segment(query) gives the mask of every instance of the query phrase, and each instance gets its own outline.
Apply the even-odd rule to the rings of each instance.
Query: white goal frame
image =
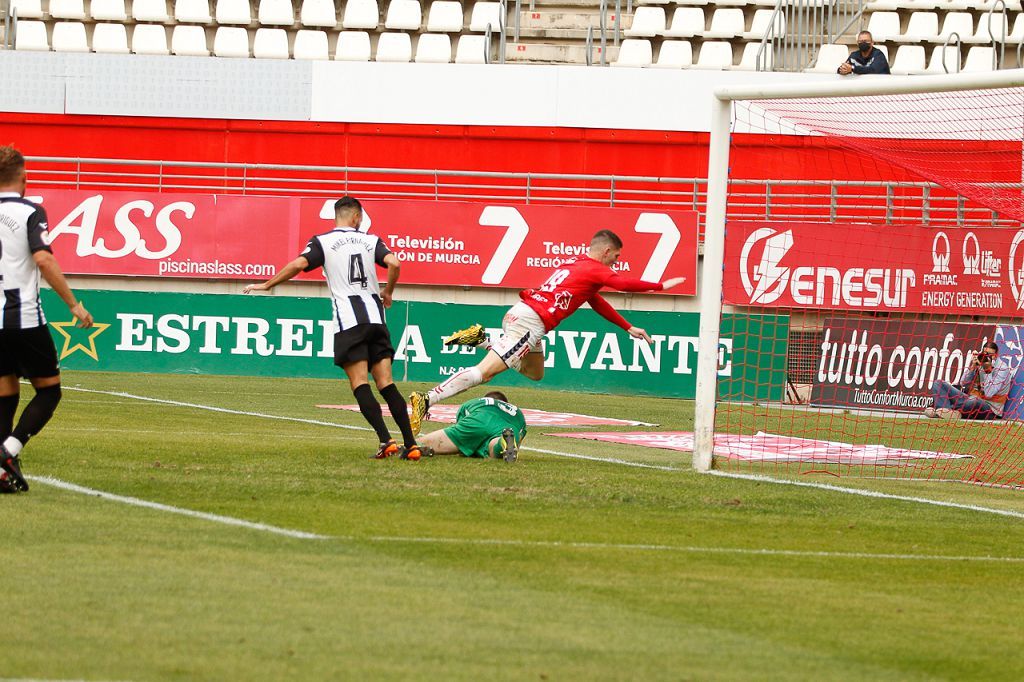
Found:
[[[1024,68],[981,73],[961,73],[949,75],[887,76],[850,77],[823,82],[723,86],[713,92],[710,132],[708,177],[703,260],[699,298],[700,320],[695,402],[693,468],[706,473],[712,466],[715,411],[717,399],[717,374],[722,298],[727,182],[733,102],[746,100],[816,98],[906,94],[1006,88],[1024,86]]]

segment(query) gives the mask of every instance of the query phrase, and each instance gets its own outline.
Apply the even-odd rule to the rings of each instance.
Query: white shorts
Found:
[[[542,353],[542,344],[545,333],[545,327],[543,322],[534,310],[522,302],[518,302],[509,309],[503,319],[502,328],[502,336],[492,344],[491,350],[498,354],[501,359],[508,367],[518,370],[524,357],[531,352]]]

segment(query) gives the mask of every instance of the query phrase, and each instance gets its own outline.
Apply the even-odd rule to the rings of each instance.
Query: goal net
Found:
[[[1024,488],[1024,192],[1022,188],[1024,125],[1024,71],[859,80],[852,83],[719,90],[712,133],[701,306],[702,313],[694,461],[695,467],[788,476],[803,475],[911,478]],[[860,181],[883,181],[890,202],[903,204],[881,216],[852,202],[839,220],[834,209],[815,219],[733,220],[725,190],[731,134],[796,135],[820,143],[835,180],[855,189]],[[757,339],[756,351],[733,356],[717,332],[722,313],[733,316],[732,337],[745,333]],[[756,397],[716,386],[718,376],[739,374],[771,384]]]

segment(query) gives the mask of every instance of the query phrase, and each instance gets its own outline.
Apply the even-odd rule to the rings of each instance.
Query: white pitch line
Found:
[[[294,538],[323,540],[331,537],[307,532],[283,528],[261,523],[252,522],[232,517],[197,511],[149,501],[133,497],[119,495],[86,487],[45,476],[26,476],[31,482],[47,485],[65,490],[125,504],[209,521],[226,525],[237,526]]]

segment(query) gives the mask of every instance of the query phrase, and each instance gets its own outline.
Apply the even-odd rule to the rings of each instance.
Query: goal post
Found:
[[[1024,68],[983,73],[964,73],[948,75],[897,76],[850,78],[830,82],[736,85],[718,88],[714,93],[711,112],[708,177],[703,260],[699,294],[700,322],[696,385],[693,466],[699,471],[708,471],[715,466],[716,409],[719,405],[718,382],[723,306],[723,279],[726,262],[727,183],[735,103],[764,100],[818,100],[826,98],[849,98],[1000,90],[1024,87]],[[1019,184],[1022,170],[1019,145],[1024,139],[1010,139],[1017,147],[1016,187],[1008,189],[1010,202],[1024,203],[1024,198],[1016,199],[1013,193],[1024,195]],[[937,178],[922,172],[921,177],[943,185],[941,167]],[[854,131],[850,137],[872,138],[872,131]],[[1007,214],[1019,225],[1024,210]],[[1024,104],[1020,109],[1020,126],[1024,127]],[[1006,207],[1005,203],[991,206],[994,212]],[[1024,295],[1018,297],[1014,293],[1019,311]],[[940,134],[929,138],[932,142],[941,143]],[[956,183],[951,183],[957,193],[963,193]]]

